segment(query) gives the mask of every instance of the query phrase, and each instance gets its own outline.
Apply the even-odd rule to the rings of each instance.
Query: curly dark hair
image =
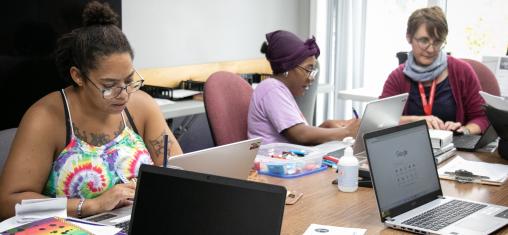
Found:
[[[58,40],[55,52],[55,58],[57,67],[61,76],[76,86],[70,75],[70,68],[73,66],[77,67],[86,77],[90,70],[97,68],[99,59],[117,53],[129,53],[132,59],[134,55],[133,51],[125,35],[118,26],[118,15],[110,8],[109,4],[92,1],[87,4],[82,14],[83,26],[72,31],[64,35]]]

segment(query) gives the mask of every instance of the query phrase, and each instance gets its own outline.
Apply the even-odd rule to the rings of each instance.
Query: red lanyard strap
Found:
[[[427,100],[424,88],[421,82],[418,84],[419,88],[419,91],[422,103],[424,113],[428,116],[428,115],[432,115],[432,111],[435,93],[436,85],[436,78],[432,83],[431,88],[430,95],[428,103]]]

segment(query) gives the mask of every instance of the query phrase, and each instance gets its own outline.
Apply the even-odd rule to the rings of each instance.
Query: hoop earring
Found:
[[[288,71],[287,71],[283,73],[285,77],[288,77]]]

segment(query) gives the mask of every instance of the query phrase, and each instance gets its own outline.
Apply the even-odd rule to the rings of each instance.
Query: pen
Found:
[[[163,137],[164,142],[163,149],[164,147],[163,151],[163,155],[164,153],[163,158],[164,156],[163,161],[163,167],[166,168],[167,168],[167,154],[168,140],[168,136],[166,133]]]
[[[357,112],[353,106],[352,111],[356,119],[360,118],[359,117],[358,113]]]

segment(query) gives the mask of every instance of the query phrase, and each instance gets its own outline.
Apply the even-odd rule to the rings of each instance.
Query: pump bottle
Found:
[[[345,192],[353,192],[357,191],[358,187],[359,162],[353,154],[353,150],[351,146],[354,144],[354,139],[350,137],[346,137],[343,141],[350,145],[345,149],[344,154],[339,160],[338,167],[338,187],[340,191]]]

